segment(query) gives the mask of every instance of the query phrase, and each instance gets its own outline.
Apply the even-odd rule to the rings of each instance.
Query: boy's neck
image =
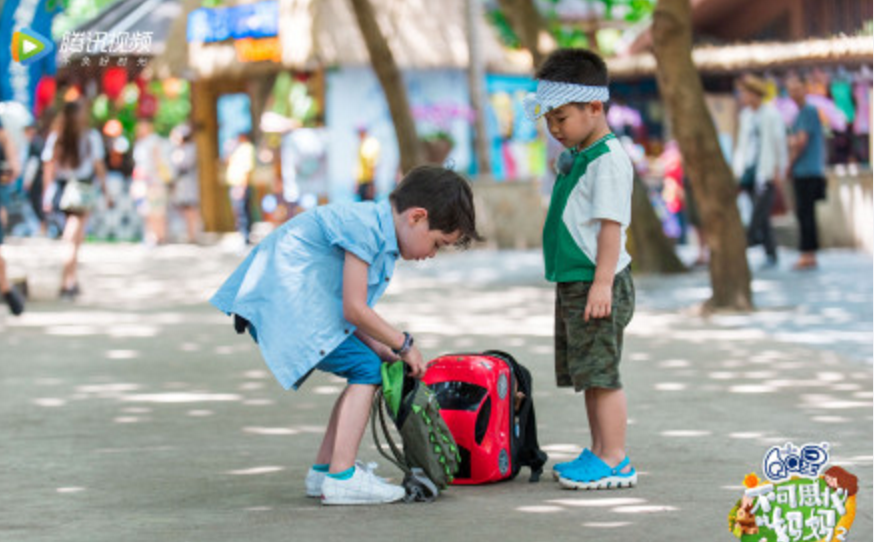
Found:
[[[402,214],[398,213],[393,203],[390,203],[390,207],[392,216],[394,230],[395,232],[396,238],[399,238],[399,231],[400,231],[403,219]]]
[[[595,130],[575,148],[579,152],[586,149],[603,138],[612,133],[609,127],[606,123],[604,123]]]

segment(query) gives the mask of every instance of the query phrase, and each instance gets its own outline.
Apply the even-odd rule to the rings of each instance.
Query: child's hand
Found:
[[[411,376],[417,379],[423,377],[427,369],[426,365],[418,348],[414,345],[401,359],[410,366],[410,372]]]
[[[584,314],[584,319],[587,323],[591,319],[596,319],[609,317],[611,313],[612,301],[612,286],[604,283],[594,282],[590,290],[587,303]]]

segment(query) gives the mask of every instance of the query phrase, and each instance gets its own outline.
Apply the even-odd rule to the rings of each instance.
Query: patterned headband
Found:
[[[600,101],[605,102],[609,100],[609,89],[605,86],[592,86],[543,80],[538,80],[537,93],[529,93],[524,100],[524,106],[526,114],[530,120],[535,121],[550,111],[569,103],[586,103],[594,101]]]

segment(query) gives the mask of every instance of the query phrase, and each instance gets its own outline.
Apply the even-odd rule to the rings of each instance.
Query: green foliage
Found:
[[[69,3],[69,0],[46,0],[45,7],[48,12],[53,12],[60,9],[61,10],[66,9]]]
[[[149,91],[157,97],[158,101],[158,108],[154,118],[154,123],[155,131],[163,136],[168,136],[171,130],[186,121],[191,113],[190,88],[188,81],[180,80],[180,88],[177,96],[171,97],[166,94],[164,85],[160,82],[155,82],[151,83]]]
[[[601,0],[606,9],[605,19],[611,21],[623,20],[630,23],[634,23],[642,20],[650,16],[655,6],[656,0]]]
[[[486,13],[486,18],[494,27],[497,30],[499,38],[504,44],[511,48],[516,49],[520,48],[521,44],[520,40],[502,11],[496,9]]]
[[[294,119],[303,124],[311,123],[318,115],[318,105],[316,101],[311,95],[305,82],[297,81],[287,72],[282,72],[277,77],[272,90],[273,101],[271,111],[288,118]]]
[[[123,90],[119,99],[111,100],[104,94],[97,95],[92,104],[91,113],[93,124],[101,130],[108,120],[117,119],[122,125],[124,135],[132,142],[134,138],[134,133],[138,117],[139,91],[135,83],[129,83]],[[156,81],[149,84],[147,92],[155,96],[158,102],[157,110],[153,119],[155,131],[159,134],[166,137],[173,128],[183,123],[189,118],[191,110],[190,99],[190,86],[187,81],[181,80],[178,95],[171,97],[166,94],[162,82]]]
[[[102,132],[105,123],[112,119],[116,119],[122,124],[123,134],[132,142],[137,117],[136,113],[138,93],[135,83],[129,83],[123,91],[120,100],[111,100],[104,94],[99,95],[92,101],[91,110],[92,125]]]
[[[47,4],[47,9],[60,8],[62,11],[54,18],[52,26],[52,38],[57,41],[61,39],[64,34],[93,18],[105,8],[119,0],[54,0]]]
[[[444,130],[437,130],[435,131],[428,132],[420,135],[420,139],[425,142],[435,142],[444,141],[450,144],[450,146],[454,146],[455,142],[454,138],[452,137],[450,133]]]
[[[560,48],[585,48],[589,46],[588,40],[585,34],[580,28],[562,24],[556,20],[548,22],[548,27],[551,34]]]
[[[537,4],[548,30],[559,47],[590,47],[588,39],[581,25],[561,20],[556,10],[560,0],[529,0]],[[631,26],[651,16],[657,0],[578,0],[581,5],[587,5],[593,9],[598,3],[604,7],[602,20],[612,22],[623,21]],[[514,49],[521,48],[521,43],[505,15],[499,7],[486,13],[487,20],[495,27],[502,42],[507,46]],[[603,51],[611,52],[619,41],[619,31],[615,28],[599,30],[598,41]]]

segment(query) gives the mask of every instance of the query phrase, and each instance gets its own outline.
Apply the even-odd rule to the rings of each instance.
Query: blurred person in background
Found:
[[[39,222],[39,235],[46,236],[48,229],[48,216],[44,209],[43,199],[44,189],[42,154],[45,148],[46,136],[50,130],[54,112],[48,109],[43,112],[38,120],[30,123],[25,128],[25,136],[28,142],[28,146],[23,169],[23,186],[28,195],[29,202]]]
[[[380,145],[378,140],[370,134],[365,127],[358,127],[359,145],[356,166],[356,171],[357,191],[360,201],[370,201],[374,200],[376,195],[375,184],[375,175],[380,155]]]
[[[238,140],[228,159],[226,178],[229,189],[229,196],[233,212],[235,216],[236,226],[246,245],[250,244],[250,237],[252,222],[251,210],[252,186],[251,188],[252,177],[255,167],[255,148],[251,141],[251,134],[243,132],[238,135]]]
[[[0,121],[0,191],[0,208],[4,203],[6,188],[18,177],[20,169],[18,165],[18,155],[14,144]],[[11,287],[6,272],[6,263],[2,253],[2,247],[5,235],[5,228],[4,221],[0,217],[0,293],[12,314],[17,316],[24,311],[24,301],[22,296]]]
[[[790,98],[799,106],[799,112],[792,125],[789,140],[790,170],[795,196],[796,215],[800,232],[800,257],[792,269],[799,270],[815,269],[818,264],[816,254],[819,247],[818,240],[818,229],[815,212],[815,202],[826,198],[825,163],[825,142],[822,123],[817,109],[806,101],[806,85],[799,75],[788,76],[785,83]]]
[[[199,226],[199,194],[196,146],[194,141],[193,132],[189,125],[184,124],[175,128],[171,133],[171,141],[174,147],[171,157],[176,174],[176,181],[174,186],[173,201],[180,211],[186,224],[187,239],[189,243],[196,243]]]
[[[89,126],[88,109],[78,101],[72,101],[64,104],[57,127],[48,137],[42,154],[44,189],[47,193],[54,193],[50,201],[43,198],[46,213],[56,209],[65,214],[66,218],[62,237],[68,249],[63,268],[60,294],[62,299],[74,300],[80,293],[77,272],[79,250],[85,237],[87,220],[97,198],[95,180],[99,182],[106,198],[108,206],[112,207],[112,200],[106,189],[106,175],[103,144],[100,134]]]
[[[765,268],[775,267],[778,263],[776,244],[771,225],[771,213],[777,188],[782,182],[788,163],[788,152],[785,123],[779,113],[772,105],[763,102],[768,90],[767,82],[748,73],[737,81],[738,98],[743,108],[740,114],[737,144],[733,161],[733,170],[740,182],[740,188],[751,196],[753,208],[747,231],[748,246],[763,244],[766,255]]]
[[[321,125],[321,119],[317,118],[313,122],[305,124],[284,135],[281,142],[282,188],[282,197],[287,207],[289,219],[297,213],[327,202],[328,192],[327,146],[328,136],[327,128]]]
[[[659,163],[663,169],[664,181],[663,197],[670,212],[679,212],[681,216],[682,239],[687,241],[689,228],[694,228],[697,245],[697,255],[693,265],[698,266],[708,265],[708,256],[705,233],[701,225],[699,213],[693,196],[691,183],[686,175],[681,152],[677,140],[671,140],[665,146],[664,150],[659,158]],[[672,197],[678,199],[673,204],[668,201]],[[665,198],[665,190],[672,194]]]
[[[12,135],[0,122],[0,225],[6,227],[7,217],[7,208],[13,187],[21,172],[19,152]]]
[[[131,188],[132,197],[137,201],[139,211],[145,222],[144,242],[148,247],[167,243],[167,213],[169,193],[168,185],[172,182],[173,177],[163,138],[154,132],[151,119],[142,118],[138,120],[136,131],[136,140],[133,153],[134,158],[133,181]]]

